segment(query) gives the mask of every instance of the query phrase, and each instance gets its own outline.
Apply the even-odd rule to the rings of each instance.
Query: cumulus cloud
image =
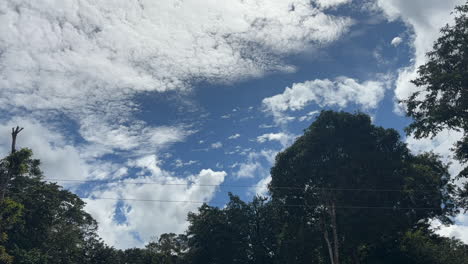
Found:
[[[256,185],[255,186],[251,188],[250,192],[255,195],[266,196],[268,195],[268,185],[271,181],[272,180],[271,175],[268,175],[268,176],[258,181]]]
[[[278,152],[277,150],[269,149],[265,149],[258,152],[252,152],[248,153],[247,157],[245,162],[236,164],[239,168],[235,175],[239,178],[263,178],[269,176],[269,169],[274,163],[275,157]]]
[[[353,0],[315,0],[315,1],[320,7],[324,9],[336,7],[347,3],[349,3]]]
[[[309,0],[288,1],[278,0],[235,0],[227,5],[216,0],[200,1],[145,0],[139,1],[116,0],[111,3],[104,1],[49,1],[7,0],[0,3],[0,110],[14,116],[26,116],[19,125],[26,126],[21,143],[36,150],[36,154],[43,162],[48,177],[91,178],[100,179],[117,178],[123,181],[115,186],[102,186],[92,192],[95,197],[106,196],[111,198],[132,197],[136,199],[154,199],[173,198],[210,200],[215,190],[198,189],[188,183],[202,181],[221,182],[226,173],[204,170],[188,179],[179,178],[160,168],[160,161],[150,155],[174,143],[183,141],[193,132],[189,125],[177,124],[163,126],[135,119],[135,113],[142,108],[132,98],[143,92],[187,91],[197,81],[218,82],[230,82],[242,79],[262,76],[271,71],[294,71],[294,66],[283,63],[284,56],[323,46],[340,38],[353,23],[350,18],[326,14],[326,9],[348,1],[343,0],[321,1],[319,5],[311,5]],[[90,200],[87,208],[100,223],[102,236],[111,244],[120,247],[140,245],[152,235],[169,230],[179,232],[184,229],[186,213],[196,205],[172,205],[126,201],[122,206],[113,200]],[[131,184],[128,166],[142,170],[137,179],[143,181],[162,181],[187,183],[186,189],[171,193],[166,189],[148,185]],[[130,160],[126,166],[100,160],[106,154],[118,155]],[[127,219],[122,223],[116,222],[114,218],[118,206]],[[71,129],[76,138],[65,138]],[[51,129],[50,121],[56,122],[57,130]],[[156,225],[147,219],[158,219]],[[213,147],[222,147],[220,142]]]
[[[402,43],[403,39],[400,37],[396,37],[392,39],[391,44],[392,46],[396,47],[400,45]]]
[[[136,105],[116,103],[116,100],[128,99],[136,93],[144,91],[188,90],[191,80],[202,79],[213,81],[221,81],[258,76],[269,70],[291,70],[291,66],[283,65],[279,60],[284,55],[302,51],[313,45],[323,45],[338,39],[351,25],[351,19],[328,15],[311,5],[306,0],[296,1],[294,11],[290,10],[291,3],[287,1],[234,1],[227,5],[214,0],[201,2],[197,1],[117,1],[112,3],[89,1],[52,1],[41,3],[34,1],[10,0],[1,2],[0,27],[0,71],[5,78],[0,79],[0,88],[2,92],[2,106],[7,107],[21,107],[44,110],[57,109],[81,115],[85,104],[89,110],[96,106],[99,110],[120,109],[131,110]]]
[[[334,80],[324,79],[318,79],[301,83],[294,83],[291,87],[287,87],[283,93],[263,99],[262,103],[265,111],[273,115],[277,123],[284,123],[289,121],[290,117],[285,116],[285,111],[294,111],[301,110],[312,102],[321,107],[328,106],[332,106],[345,107],[351,103],[357,104],[361,106],[365,109],[373,108],[377,107],[378,103],[383,99],[386,85],[383,81],[367,81],[360,83],[355,79],[344,77],[339,77]]]
[[[280,142],[283,147],[285,147],[291,144],[294,140],[295,136],[293,135],[282,132],[278,132],[280,133],[267,133],[257,137],[257,142],[262,143],[269,141],[276,141]]]
[[[216,142],[211,144],[211,148],[216,149],[218,149],[222,147],[224,145],[220,142]]]
[[[234,134],[228,137],[228,139],[236,139],[240,137],[240,135],[241,134],[238,133]]]
[[[9,153],[11,144],[11,128],[18,125],[25,128],[18,136],[17,143],[17,149],[24,147],[31,148],[34,152],[34,157],[41,160],[41,168],[48,178],[61,179],[76,179],[81,180],[94,174],[90,167],[81,157],[80,150],[75,147],[69,142],[59,133],[50,127],[46,127],[35,121],[27,118],[17,117],[0,125],[0,153],[3,157]]]
[[[294,10],[290,10],[292,2],[279,0],[273,1],[260,0],[234,1],[227,5],[214,0],[204,1],[133,1],[119,0],[112,3],[91,1],[52,1],[42,2],[22,0],[9,0],[0,2],[0,84],[0,109],[15,115],[19,112],[28,115],[32,115],[43,123],[60,118],[72,122],[80,137],[92,145],[86,151],[90,156],[97,157],[117,151],[130,151],[146,155],[149,151],[183,140],[190,132],[183,126],[159,126],[135,119],[134,112],[141,108],[132,99],[137,94],[143,92],[186,91],[196,81],[222,82],[261,76],[268,71],[291,71],[294,67],[280,62],[284,56],[306,50],[314,46],[322,46],[334,41],[344,34],[352,23],[351,19],[327,14],[321,9],[306,0],[294,1]]]
[[[247,162],[249,163],[244,163],[240,164],[239,169],[237,173],[237,177],[242,178],[254,178],[258,176],[257,173],[257,171],[262,169],[262,165],[258,162]]]
[[[437,233],[444,236],[449,237],[454,237],[464,242],[465,244],[468,243],[468,225],[465,223],[468,223],[468,216],[466,213],[465,215],[461,215],[457,216],[454,220],[454,221],[459,224],[449,226],[445,226],[435,223],[435,227],[438,228]]]
[[[219,184],[223,182],[226,175],[225,171],[214,171],[210,169],[203,169],[197,174],[184,178],[176,177],[171,173],[160,168],[158,158],[153,155],[149,155],[127,164],[131,167],[142,169],[145,173],[135,178],[127,178],[115,183],[111,183],[106,186],[101,186],[92,191],[88,199],[86,208],[100,223],[99,233],[108,243],[119,248],[126,248],[136,246],[142,246],[155,236],[168,232],[182,233],[187,226],[186,218],[187,212],[194,211],[204,202],[209,202],[213,197]],[[117,211],[121,214],[122,222],[115,221]]]
[[[409,136],[406,140],[407,145],[414,153],[431,152],[431,151],[441,156],[442,160],[446,163],[451,163],[450,170],[451,175],[455,176],[461,171],[462,165],[457,161],[453,159],[453,153],[452,149],[455,143],[462,138],[463,134],[462,132],[458,131],[443,130],[437,135],[433,138],[416,139],[412,136]]]

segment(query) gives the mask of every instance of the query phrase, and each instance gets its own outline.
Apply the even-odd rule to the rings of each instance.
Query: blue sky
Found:
[[[9,128],[17,124],[26,128],[18,140],[21,146],[32,148],[40,159],[47,179],[59,182],[85,199],[88,204],[86,208],[99,222],[101,235],[106,242],[119,248],[141,246],[163,232],[183,232],[187,226],[186,215],[200,204],[176,202],[146,202],[121,199],[184,201],[205,201],[214,205],[224,205],[228,190],[248,200],[254,195],[264,193],[275,154],[286,147],[311,124],[318,112],[324,109],[365,112],[371,115],[375,124],[397,129],[414,152],[433,150],[451,162],[449,148],[460,134],[444,131],[435,139],[417,140],[405,137],[401,130],[410,122],[402,114],[397,102],[416,89],[409,81],[414,78],[416,66],[425,63],[424,55],[437,37],[439,28],[452,20],[450,11],[463,0],[343,0],[233,1],[228,5],[219,1],[116,1],[111,5],[104,1],[50,1],[46,2],[7,0],[0,5],[0,43],[0,109],[2,113],[0,151],[7,153]],[[459,216],[456,225],[443,228],[440,233],[468,240],[467,217]],[[461,167],[455,162],[450,170],[454,173]]]

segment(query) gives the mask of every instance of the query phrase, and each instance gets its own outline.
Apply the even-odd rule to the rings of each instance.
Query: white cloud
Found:
[[[468,243],[468,214],[463,214],[465,215],[460,215],[458,216],[454,219],[457,224],[449,226],[444,226],[436,223],[435,226],[439,228],[441,228],[435,232],[443,236],[450,237],[454,237],[461,240],[462,241],[466,244]]]
[[[184,162],[180,159],[176,159],[174,162],[174,166],[179,168],[182,167],[188,166],[198,163],[198,161],[192,160],[186,161],[188,162]]]
[[[461,139],[463,135],[463,132],[444,130],[432,139],[428,138],[420,139],[416,139],[411,136],[406,139],[406,142],[411,151],[415,153],[428,152],[433,152],[441,156],[442,161],[445,163],[450,163],[449,171],[453,178],[455,176],[460,172],[463,167],[459,162],[453,159],[453,152],[451,149],[454,145],[454,143]],[[468,217],[467,215],[458,215],[456,218],[456,225],[444,226],[437,222],[434,222],[433,225],[439,228],[437,232],[442,235],[450,237],[453,236],[462,240],[466,243],[468,239],[467,233]],[[459,185],[461,182],[457,182]]]
[[[24,115],[26,120],[37,120],[18,124],[26,127],[21,144],[33,148],[42,160],[48,177],[89,178],[121,178],[127,176],[128,168],[99,160],[104,154],[112,154],[131,159],[128,165],[143,168],[151,176],[139,176],[138,180],[159,180],[190,181],[177,178],[159,168],[159,161],[148,153],[157,153],[174,143],[184,141],[187,136],[193,133],[188,126],[181,124],[163,126],[136,120],[134,114],[142,107],[131,100],[141,92],[187,91],[195,81],[226,82],[261,76],[272,71],[293,71],[294,67],[281,61],[285,56],[323,46],[340,38],[352,24],[352,19],[325,14],[322,8],[316,8],[306,0],[294,1],[294,10],[291,10],[291,1],[275,0],[255,0],[233,1],[228,5],[215,0],[199,1],[146,0],[138,1],[48,1],[7,0],[0,3],[0,109],[12,116]],[[182,231],[187,211],[195,209],[193,205],[173,206],[126,202],[124,211],[128,218],[127,224],[117,224],[113,219],[116,201],[95,200],[86,206],[99,221],[104,238],[110,243],[121,247],[141,245],[130,233],[135,231],[145,240],[147,236],[165,230]],[[149,185],[124,185],[96,190],[95,195],[150,197],[162,197],[169,191]],[[189,198],[211,199],[213,193],[191,187],[171,195]],[[220,179],[226,174],[205,169],[192,180]],[[60,136],[74,128],[80,143],[74,143],[73,139]],[[50,129],[50,120],[66,120],[56,132]],[[141,222],[149,218],[158,219],[162,213],[163,222],[156,225],[151,221]],[[222,147],[218,141],[212,147]],[[169,221],[174,215],[177,221]]]
[[[126,125],[110,125],[105,123],[101,123],[97,120],[93,120],[90,124],[87,124],[81,128],[81,136],[89,143],[91,143],[94,149],[101,147],[94,155],[98,155],[115,150],[125,150],[123,151],[133,150],[133,152],[141,152],[141,154],[145,154],[150,153],[168,146],[174,143],[183,141],[192,132],[182,127],[175,127],[166,126],[152,127],[143,122],[132,122],[132,126]]]
[[[0,79],[0,106],[7,110],[21,108],[64,113],[78,123],[81,135],[84,139],[108,145],[99,147],[101,152],[109,152],[109,148],[121,148],[126,150],[136,145],[134,136],[145,123],[129,122],[131,112],[139,107],[128,100],[136,93],[143,91],[160,91],[188,89],[192,78],[216,81],[258,76],[269,70],[290,69],[278,61],[283,55],[303,51],[311,45],[322,45],[338,39],[352,23],[349,19],[330,16],[313,7],[306,1],[296,1],[294,12],[290,12],[290,4],[283,1],[239,1],[226,5],[213,0],[200,3],[196,1],[175,2],[171,1],[146,1],[138,3],[120,0],[111,4],[89,1],[73,2],[53,1],[45,3],[12,0],[1,2],[0,31],[4,33],[0,37],[0,72],[5,78]]]
[[[10,151],[11,147],[11,128],[18,125],[24,128],[17,137],[17,149],[25,147],[33,149],[34,157],[41,160],[41,168],[47,178],[60,179],[76,179],[80,180],[85,178],[92,174],[90,167],[81,157],[80,150],[76,148],[71,144],[59,133],[51,126],[46,127],[35,121],[25,118],[17,117],[0,125],[0,154],[5,157]]]
[[[303,109],[304,107],[313,102],[321,107],[328,106],[346,107],[350,103],[361,105],[364,109],[375,108],[384,96],[386,83],[382,81],[368,81],[361,83],[353,79],[345,77],[340,77],[332,81],[328,79],[322,80],[318,79],[301,83],[294,83],[291,87],[287,87],[283,93],[263,99],[264,110],[272,114],[277,123],[283,123],[291,119],[283,114],[287,111],[295,111]]]
[[[268,176],[264,178],[257,182],[257,184],[250,190],[254,195],[267,196],[268,194],[268,185],[271,181],[271,175],[268,175]]]
[[[91,192],[90,199],[86,199],[87,204],[86,209],[96,218],[100,225],[99,232],[106,242],[118,248],[125,248],[137,246],[142,246],[155,236],[168,232],[182,233],[187,226],[186,216],[188,212],[196,210],[201,204],[195,202],[210,201],[214,195],[218,185],[222,183],[226,175],[224,171],[218,172],[208,169],[201,170],[198,174],[185,178],[176,177],[170,173],[159,168],[157,157],[151,155],[128,164],[144,170],[148,173],[132,179],[128,178],[115,183],[100,187]],[[123,223],[115,222],[115,213],[119,206],[125,208],[121,212],[124,218]],[[131,199],[122,201],[120,205],[116,199]],[[109,200],[93,199],[94,198],[111,198]],[[165,201],[180,201],[178,202],[163,202]],[[165,184],[176,184],[174,185],[163,185]]]
[[[291,2],[279,0],[273,1],[259,0],[235,1],[227,5],[215,0],[200,2],[195,0],[183,1],[136,1],[117,0],[112,3],[91,1],[53,1],[43,2],[19,0],[9,0],[0,2],[0,76],[0,110],[33,112],[35,117],[45,122],[63,116],[77,125],[80,137],[94,145],[87,151],[96,157],[115,151],[126,151],[145,146],[150,150],[167,143],[180,141],[187,134],[184,128],[176,125],[170,128],[151,125],[134,119],[133,113],[141,107],[131,100],[138,93],[150,91],[188,90],[195,79],[213,82],[227,82],[252,77],[258,77],[269,71],[290,71],[294,67],[282,64],[281,59],[288,54],[301,52],[315,46],[322,46],[337,39],[347,31],[352,22],[349,18],[328,15],[305,0],[294,1],[294,11],[290,10]]]
[[[242,178],[263,178],[269,175],[269,169],[274,163],[275,157],[278,152],[277,150],[267,149],[257,152],[252,152],[248,153],[246,161],[243,163],[236,163],[236,167],[240,167],[236,173],[237,177]]]
[[[400,37],[396,37],[392,39],[391,44],[392,46],[396,47],[400,45],[402,43],[403,39]]]
[[[163,91],[189,88],[191,78],[200,78],[213,81],[222,81],[261,75],[268,70],[290,70],[290,66],[282,65],[278,60],[283,55],[300,52],[311,46],[329,43],[340,37],[352,23],[350,19],[331,16],[312,6],[305,0],[295,1],[295,10],[291,13],[289,1],[235,1],[227,5],[214,0],[200,2],[195,0],[179,2],[169,1],[150,1],[132,2],[121,0],[112,3],[89,1],[72,2],[52,1],[41,3],[34,1],[9,0],[2,2],[0,20],[1,41],[0,48],[2,52],[0,70],[5,77],[0,80],[2,95],[4,107],[25,107],[29,109],[58,109],[62,111],[77,112],[76,107],[86,105],[97,107],[104,98],[107,102],[105,108],[116,99],[128,98],[141,91]],[[130,104],[126,108],[136,107]]]
[[[315,0],[315,1],[321,8],[325,9],[339,6],[340,5],[347,4],[345,3],[349,3],[353,0]]]
[[[432,138],[415,139],[414,137],[410,136],[406,139],[409,149],[415,153],[428,152],[433,152],[441,156],[442,160],[446,163],[451,163],[450,170],[451,175],[455,176],[461,171],[462,165],[458,161],[454,160],[453,155],[453,151],[451,150],[456,142],[462,138],[463,134],[462,132],[456,131],[442,130],[438,135],[431,139]]]
[[[382,10],[389,20],[393,20],[400,19],[408,25],[412,31],[412,45],[415,52],[412,64],[408,67],[400,69],[398,78],[396,82],[396,86],[395,95],[398,100],[403,100],[418,89],[409,81],[416,78],[417,74],[416,71],[418,67],[426,62],[425,54],[432,49],[433,44],[440,34],[440,28],[453,21],[453,16],[451,13],[456,5],[464,4],[465,0],[446,0],[442,1],[436,0],[414,0],[410,1],[404,0],[377,0],[377,6]]]
[[[228,139],[236,139],[240,137],[240,135],[241,134],[238,133],[234,134],[228,137]]]
[[[304,121],[308,121],[312,120],[313,117],[319,113],[319,111],[312,111],[303,116],[298,119],[298,120],[302,122]]]
[[[238,172],[236,173],[237,177],[242,178],[256,178],[258,175],[257,171],[261,170],[262,169],[262,165],[258,162],[247,162],[249,163],[244,163],[240,164]]]
[[[281,132],[277,133],[267,133],[257,137],[257,142],[262,143],[266,142],[267,141],[276,141],[280,142],[283,147],[285,147],[291,144],[294,140],[295,136],[293,135]]]
[[[216,149],[218,149],[222,147],[224,145],[220,142],[216,142],[211,144],[211,148]]]

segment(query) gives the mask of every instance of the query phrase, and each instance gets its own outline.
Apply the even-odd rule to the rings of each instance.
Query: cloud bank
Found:
[[[324,79],[319,79],[308,81],[301,83],[295,83],[290,87],[286,87],[283,93],[263,99],[262,103],[265,111],[273,115],[276,123],[284,123],[292,120],[284,114],[288,111],[296,111],[301,110],[313,102],[320,107],[331,106],[336,106],[342,108],[350,104],[360,105],[364,109],[369,109],[376,108],[379,102],[383,99],[385,92],[385,83],[382,81],[366,81],[361,83],[354,79],[346,77],[339,77],[334,80]]]

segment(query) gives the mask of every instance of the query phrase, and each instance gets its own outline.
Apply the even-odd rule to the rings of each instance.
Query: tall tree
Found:
[[[2,201],[0,201],[0,263],[8,264],[13,263],[14,257],[7,253],[5,246],[4,246],[8,239],[8,232],[21,218],[23,209],[22,205],[13,201],[9,199],[5,199]]]
[[[421,89],[413,93],[407,100],[402,101],[406,104],[407,115],[415,120],[407,128],[408,134],[413,134],[416,138],[433,137],[446,128],[463,132],[463,138],[457,142],[454,148],[456,158],[463,163],[468,162],[468,32],[468,3],[455,8],[455,24],[447,25],[441,29],[441,35],[434,44],[432,50],[426,54],[428,62],[418,68],[418,77],[411,82]],[[468,167],[460,173],[460,176],[468,177]]]
[[[260,264],[273,263],[276,256],[276,237],[274,208],[263,198],[257,197],[250,203],[242,202],[239,197],[230,194],[230,202],[222,209],[205,205],[199,208],[198,213],[190,213],[188,219],[190,223],[187,233],[189,250],[187,253],[187,262],[194,263],[219,264],[232,263],[241,264],[247,264],[251,263]]]
[[[434,155],[428,154],[417,156],[411,154],[395,130],[379,127],[372,125],[370,117],[364,114],[352,114],[341,112],[323,111],[316,120],[292,146],[277,155],[275,166],[271,169],[272,180],[269,187],[274,202],[282,206],[289,219],[285,223],[297,228],[302,226],[321,234],[331,264],[340,264],[344,256],[358,264],[371,246],[381,241],[394,238],[398,234],[417,224],[422,225],[432,218],[438,218],[447,224],[451,221],[447,216],[453,215],[454,207],[451,197],[452,187],[449,183],[449,175],[446,167]]]
[[[10,180],[7,187],[8,198],[20,204],[23,209],[20,219],[7,231],[8,239],[4,243],[5,248],[15,259],[15,263],[100,263],[92,260],[92,256],[98,256],[91,250],[102,248],[102,244],[96,235],[97,223],[84,209],[85,203],[76,195],[62,188],[54,183],[47,183],[42,180],[43,175],[39,167],[40,161],[32,158],[32,151],[27,148],[15,151],[3,160],[14,160],[14,166],[6,165],[10,174]],[[8,164],[8,162],[0,163],[1,164]]]
[[[11,137],[12,135],[11,151],[10,155],[6,158],[2,160],[0,175],[0,201],[4,200],[6,192],[8,188],[8,184],[11,178],[18,169],[19,162],[17,154],[15,156],[16,148],[16,143],[18,134],[24,129],[17,126],[16,128],[12,128]]]

